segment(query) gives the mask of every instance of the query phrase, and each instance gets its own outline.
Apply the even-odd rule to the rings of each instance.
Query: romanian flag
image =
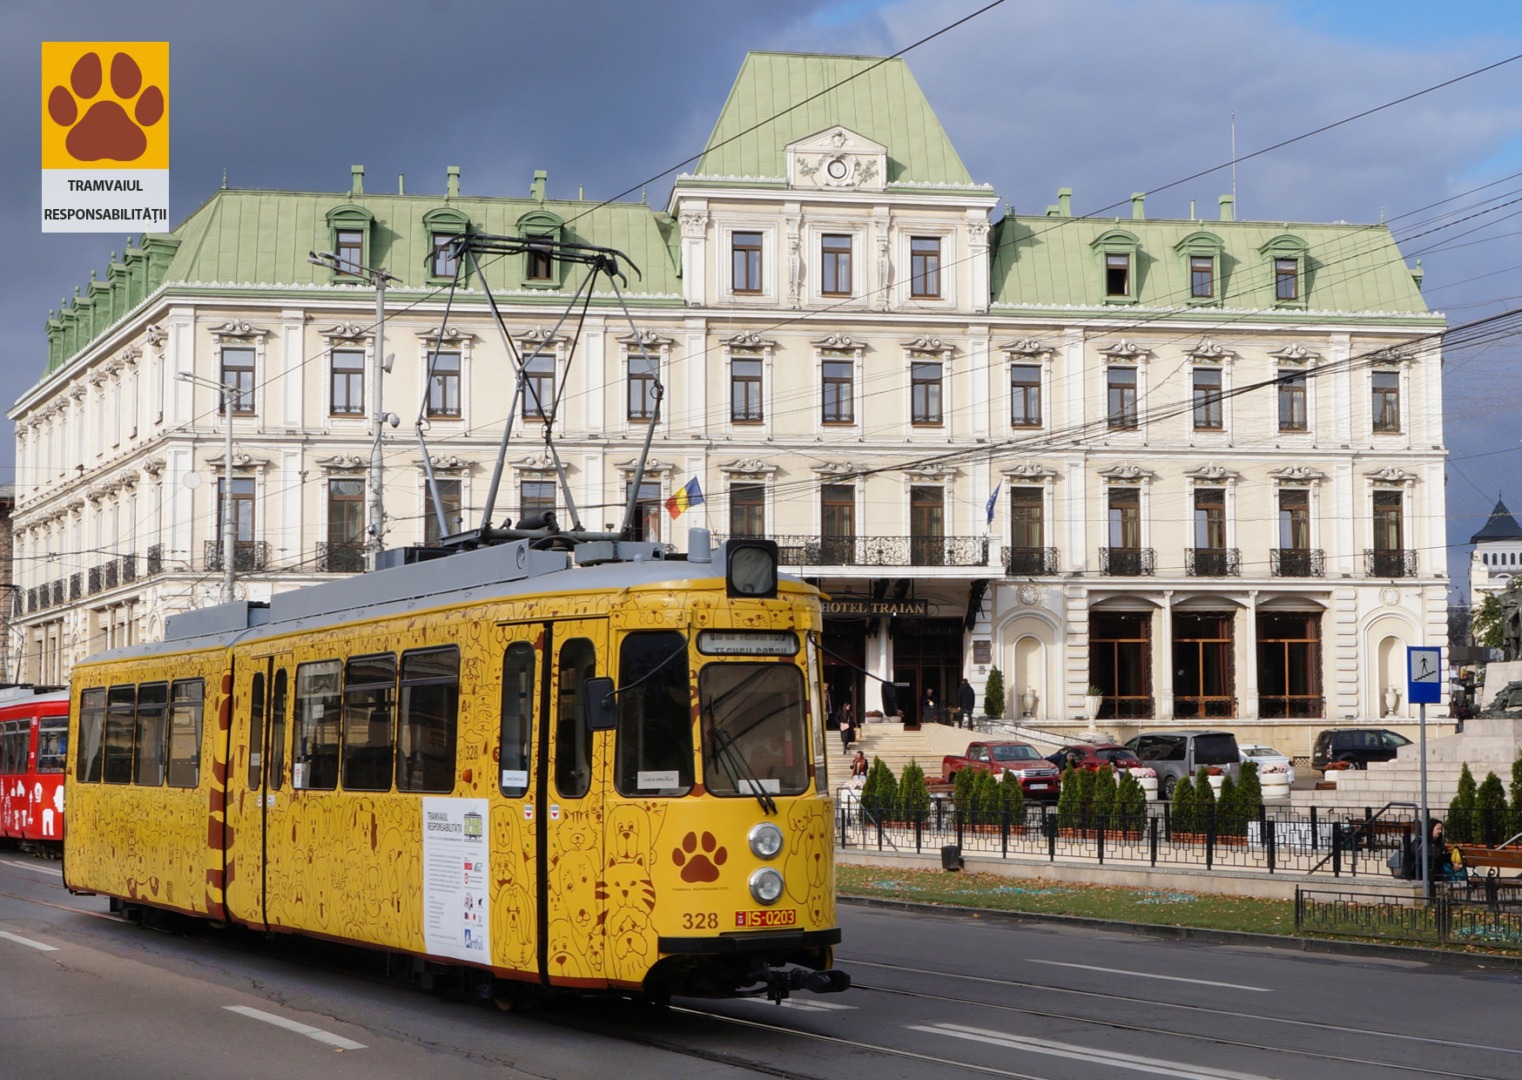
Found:
[[[687,483],[666,500],[665,506],[672,518],[677,518],[688,509],[704,502],[704,498],[697,478],[693,477]]]

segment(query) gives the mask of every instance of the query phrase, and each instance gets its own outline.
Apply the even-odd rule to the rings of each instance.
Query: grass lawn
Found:
[[[893,899],[1004,911],[1075,916],[1133,924],[1190,927],[1286,935],[1295,933],[1294,901],[1055,882],[967,872],[949,873],[939,869],[909,870],[853,865],[836,865],[838,891],[842,896]]]

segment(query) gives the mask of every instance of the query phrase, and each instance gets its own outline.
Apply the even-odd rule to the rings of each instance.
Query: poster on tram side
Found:
[[[487,869],[488,865],[487,800],[428,797],[423,800],[424,939],[428,953],[483,963],[490,963]]]

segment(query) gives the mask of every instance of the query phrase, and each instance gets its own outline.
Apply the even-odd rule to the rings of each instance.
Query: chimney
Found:
[[[545,200],[545,191],[548,175],[546,170],[535,170],[531,186],[530,197],[537,202],[542,204]]]
[[[1132,193],[1131,200],[1132,220],[1145,220],[1144,203],[1146,194],[1143,192]]]
[[[361,195],[364,193],[363,188],[364,166],[359,164],[351,165],[351,194],[356,195]]]
[[[446,198],[457,198],[460,193],[459,184],[460,170],[460,166],[448,166],[446,169]]]
[[[1220,213],[1220,220],[1225,221],[1234,221],[1234,196],[1228,195],[1223,195],[1219,197]]]
[[[398,195],[405,196],[405,178],[404,174],[398,174]]]
[[[1059,188],[1058,199],[1059,216],[1064,217],[1071,217],[1071,198],[1072,192],[1070,187]]]

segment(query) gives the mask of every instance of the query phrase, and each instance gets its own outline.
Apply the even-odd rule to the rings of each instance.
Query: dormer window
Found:
[[[1279,258],[1274,260],[1275,299],[1280,302],[1299,300],[1299,263],[1297,259]]]
[[[334,250],[341,272],[356,275],[364,264],[364,233],[357,230],[338,230],[335,235]]]
[[[1197,231],[1178,243],[1174,249],[1183,261],[1183,266],[1189,281],[1188,302],[1192,305],[1210,304],[1218,300],[1223,290],[1221,279],[1221,256],[1224,245],[1219,237],[1207,231]]]
[[[1108,303],[1130,303],[1136,300],[1139,289],[1139,239],[1130,233],[1119,229],[1114,229],[1097,238],[1091,245],[1099,261],[1103,277],[1104,300]]]
[[[558,287],[562,268],[553,256],[554,246],[564,239],[564,222],[559,216],[544,210],[536,210],[524,215],[517,222],[518,234],[528,242],[523,258],[523,283],[532,287]],[[544,241],[542,247],[535,241]]]
[[[333,208],[327,213],[327,221],[330,231],[330,249],[336,260],[333,272],[334,279],[345,280],[362,277],[369,257],[368,243],[374,216],[367,210],[352,203]]]
[[[465,215],[453,207],[440,207],[423,214],[423,223],[431,239],[428,270],[430,278],[452,280],[460,269],[460,252],[457,243],[459,238],[470,233],[470,222]]]
[[[1306,244],[1297,237],[1286,234],[1275,238],[1259,249],[1267,262],[1271,277],[1274,305],[1282,307],[1304,307],[1309,289],[1308,274],[1308,254]]]
[[[1131,258],[1129,254],[1111,254],[1106,256],[1106,271],[1105,278],[1107,297],[1129,297],[1131,286]]]

